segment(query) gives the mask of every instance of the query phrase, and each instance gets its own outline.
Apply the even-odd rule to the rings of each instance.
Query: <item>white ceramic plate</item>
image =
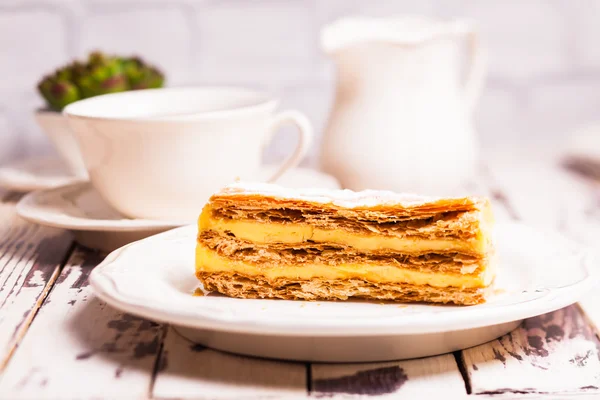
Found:
[[[485,304],[470,307],[362,302],[318,302],[236,299],[210,293],[200,297],[191,295],[199,285],[194,275],[195,226],[182,227],[129,245],[112,253],[91,274],[90,282],[98,296],[116,308],[154,320],[174,324],[183,335],[208,346],[229,351],[258,356],[313,361],[368,361],[419,357],[452,351],[489,341],[515,328],[522,319],[555,310],[575,302],[594,284],[597,276],[592,269],[591,254],[561,236],[548,235],[519,224],[507,223],[497,225],[497,246],[501,262],[495,295]]]
[[[22,192],[27,192],[35,190],[48,189],[77,182],[81,182],[83,179],[77,177],[70,172],[64,162],[58,158],[46,157],[41,157],[22,160],[6,165],[0,166],[0,187],[11,191]]]
[[[131,219],[123,216],[107,204],[89,182],[79,182],[51,189],[35,191],[24,196],[17,205],[16,209],[19,216],[33,223],[70,230],[74,232],[78,242],[88,247],[107,251],[111,251],[128,243],[177,227],[192,223],[195,221],[165,221],[141,219]],[[318,187],[334,189],[340,188],[339,182],[331,176],[317,171],[301,168],[297,168],[289,171],[277,181],[281,184],[292,187]],[[266,180],[274,170],[274,166],[268,166],[261,169],[255,179],[260,180]]]

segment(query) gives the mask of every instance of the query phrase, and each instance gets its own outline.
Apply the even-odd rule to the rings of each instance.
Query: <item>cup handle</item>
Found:
[[[286,171],[297,166],[306,154],[312,142],[314,134],[312,125],[306,116],[297,111],[288,110],[279,113],[273,116],[269,124],[265,138],[263,142],[263,149],[269,143],[279,127],[289,123],[293,124],[298,128],[299,136],[298,143],[294,151],[281,165],[278,169],[266,182],[272,183],[282,176]]]
[[[467,35],[469,56],[466,79],[464,86],[465,99],[469,110],[473,110],[480,96],[486,71],[486,55],[480,44],[478,32],[476,32],[474,28],[471,27]]]

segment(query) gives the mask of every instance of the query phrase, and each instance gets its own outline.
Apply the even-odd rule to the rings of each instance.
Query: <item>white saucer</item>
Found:
[[[561,236],[547,235],[520,224],[506,223],[497,225],[497,248],[501,262],[494,295],[486,304],[468,307],[366,302],[315,302],[272,300],[236,299],[212,293],[201,296],[191,295],[199,285],[194,275],[194,254],[197,226],[186,226],[131,244],[110,254],[91,274],[90,282],[97,295],[109,304],[126,312],[157,321],[173,324],[185,336],[206,346],[232,352],[263,357],[309,361],[364,362],[421,357],[444,353],[480,344],[494,339],[517,327],[522,319],[552,311],[573,303],[583,296],[597,281],[591,253]]]
[[[121,215],[107,204],[89,182],[81,182],[50,189],[40,190],[29,193],[20,200],[16,207],[17,214],[24,219],[37,224],[70,230],[74,233],[76,241],[87,247],[107,252],[111,251],[124,245],[167,230],[184,225],[190,222],[159,221],[136,219],[129,219]]]
[[[48,189],[83,181],[83,179],[77,177],[70,172],[65,164],[60,159],[51,157],[40,157],[22,160],[6,165],[0,166],[0,187],[4,188],[11,191],[22,192],[27,192],[37,190]]]
[[[167,230],[189,224],[195,221],[167,221],[136,219],[130,219],[121,215],[107,204],[89,182],[78,182],[72,184],[51,189],[35,191],[24,196],[17,205],[16,209],[19,216],[33,223],[70,230],[74,232],[76,240],[81,244],[88,247],[105,251],[111,251],[124,245]],[[340,187],[338,181],[331,176],[310,169],[298,168],[289,171],[277,181],[281,184],[292,187],[318,187],[336,189]],[[259,172],[257,180],[267,179],[275,168],[268,166]],[[199,214],[203,205],[198,205]]]

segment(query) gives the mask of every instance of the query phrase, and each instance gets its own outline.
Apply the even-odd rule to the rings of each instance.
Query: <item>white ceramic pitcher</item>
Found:
[[[477,163],[477,142],[472,123],[472,112],[482,86],[484,65],[475,30],[465,21],[441,21],[412,16],[399,18],[345,18],[326,26],[321,33],[322,48],[334,61],[337,71],[337,84],[335,101],[324,136],[321,158],[322,168],[336,176],[346,188],[359,190],[367,188],[433,194],[453,193],[472,177]],[[465,67],[461,69],[462,44],[466,44],[468,55]]]

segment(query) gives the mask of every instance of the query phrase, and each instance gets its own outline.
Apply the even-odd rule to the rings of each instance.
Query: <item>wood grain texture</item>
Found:
[[[373,363],[363,364],[312,364],[311,369],[311,394],[317,396],[366,396],[378,398],[408,399],[423,398],[461,398],[466,395],[466,388],[453,356],[450,354],[441,356],[396,362]]]
[[[0,380],[0,397],[12,399],[89,398],[144,398],[148,396],[155,364],[164,334],[163,327],[154,323],[121,313],[95,298],[88,284],[90,270],[101,261],[102,255],[87,250],[76,249],[30,327],[24,339],[7,366]]]
[[[471,392],[475,394],[506,394],[512,396],[522,393],[572,393],[597,392],[600,385],[600,366],[597,336],[576,304],[565,309],[526,320],[521,328],[495,341],[463,351],[461,356]],[[600,224],[584,216],[595,200],[591,194],[589,185],[556,166],[529,162],[513,163],[491,165],[489,182],[495,208],[507,216],[543,230],[559,231],[580,241],[589,243]]]
[[[42,227],[25,222],[15,215],[15,204],[20,195],[4,193],[0,202],[0,363],[0,371],[3,370],[9,358],[25,333],[30,323],[58,274],[61,266],[70,251],[72,241],[71,236],[63,231]]]
[[[586,321],[576,304],[558,311],[526,320],[522,326],[510,334],[490,343],[465,350],[461,353],[467,370],[472,393],[479,394],[562,393],[597,392],[600,385],[600,342]]]
[[[562,168],[560,164],[541,163],[533,161],[512,162],[498,161],[498,165],[490,167],[491,179],[497,191],[505,197],[509,205],[523,222],[541,229],[557,231],[585,244],[600,245],[600,189],[597,183],[593,182]]]
[[[302,363],[292,363],[244,357],[212,350],[189,341],[170,328],[167,333],[158,367],[152,394],[157,398],[202,399],[277,398],[302,397],[307,394],[306,375],[306,365]]]

